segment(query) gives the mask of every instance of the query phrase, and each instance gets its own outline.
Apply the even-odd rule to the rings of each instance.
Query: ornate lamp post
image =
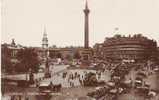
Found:
[[[45,78],[50,78],[51,76],[49,69],[49,64],[48,57],[49,59],[48,54],[49,56],[48,51],[49,50],[44,51],[46,52],[46,56],[45,69]]]

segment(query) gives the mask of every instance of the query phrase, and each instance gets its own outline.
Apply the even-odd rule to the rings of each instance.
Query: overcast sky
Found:
[[[48,35],[49,43],[50,46],[54,44],[58,46],[71,46],[69,45],[78,46],[83,46],[84,38],[84,15],[83,10],[85,6],[85,0],[2,0],[2,43],[6,42],[10,43],[12,38],[15,38],[16,43],[28,46],[41,46],[42,36],[43,36],[44,26],[46,26],[46,30]],[[89,39],[91,47],[93,44],[103,42],[105,37],[110,37],[117,33],[124,35],[139,33],[141,33],[151,39],[155,39],[159,42],[159,0],[88,0],[88,5],[90,9],[90,35]],[[115,32],[114,29],[118,26],[119,30]]]

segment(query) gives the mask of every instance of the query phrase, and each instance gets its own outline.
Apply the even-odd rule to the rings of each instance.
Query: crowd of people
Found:
[[[84,86],[84,82],[85,78],[88,73],[89,72],[83,71],[78,71],[80,70],[76,71],[72,70],[71,71],[67,71],[62,73],[58,75],[58,79],[59,77],[61,79],[61,83],[63,87],[73,87],[80,86]]]

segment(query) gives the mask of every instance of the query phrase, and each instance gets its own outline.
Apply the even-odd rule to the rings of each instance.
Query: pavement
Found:
[[[82,69],[83,70],[78,69],[80,70],[67,70],[67,67],[69,66],[61,65],[56,65],[58,66],[53,66],[51,70],[51,72],[52,78],[48,78],[40,81],[43,82],[49,82],[50,84],[50,80],[51,81],[56,84],[61,83],[62,85],[61,93],[60,91],[57,96],[57,93],[53,93],[51,97],[54,100],[67,100],[65,99],[70,100],[72,97],[72,100],[73,100],[78,97],[86,96],[88,92],[94,91],[95,87],[85,87],[81,86],[78,79],[76,79],[74,80],[75,86],[73,87],[71,87],[68,81],[68,77],[64,79],[62,77],[62,73],[67,71],[69,74],[72,73],[78,72],[79,74],[84,75],[84,72],[83,71],[88,71],[86,70]],[[16,87],[11,85],[6,85],[2,87],[5,88],[5,95],[7,96],[3,96],[4,98],[8,96],[6,95],[32,95],[28,97],[31,98],[28,100],[32,99],[30,100],[36,100],[37,96],[33,96],[32,94],[37,94],[39,92],[38,88],[33,87],[27,88]],[[104,75],[109,73],[107,73],[106,71],[106,73],[102,73],[101,78],[104,79],[108,80],[108,75]],[[89,71],[87,72],[91,71],[92,70],[88,70]],[[22,77],[24,77],[23,75]]]
[[[1,75],[1,78],[9,79],[14,80],[26,80],[26,78],[29,79],[29,74],[28,74],[22,73],[24,74],[15,74],[11,75],[13,74],[9,75],[11,74],[3,75],[5,74]],[[37,79],[45,77],[44,76],[44,72],[39,72],[41,73],[33,73],[34,75],[34,79]]]
[[[68,66],[64,65],[60,65],[58,66],[52,66],[50,70],[51,70],[51,78],[48,78],[41,81],[41,83],[48,83],[52,82],[54,84],[61,84],[63,88],[64,86],[64,88],[67,87],[71,87],[69,80],[68,82],[69,78],[70,73],[71,74],[75,74],[76,71],[78,75],[79,73],[81,77],[82,75],[84,79],[85,75],[85,71],[87,73],[91,72],[96,73],[96,71],[94,70],[80,69],[76,68],[78,69],[67,69]],[[106,81],[106,82],[110,80],[110,75],[112,74],[108,71],[106,71],[101,74],[101,78],[99,79],[98,79],[98,75],[96,75],[96,77],[99,81],[100,80]],[[75,87],[80,86],[81,86],[81,85],[78,78],[76,78],[70,81],[73,82]],[[63,73],[63,72],[67,72],[66,78],[64,78],[62,77]]]

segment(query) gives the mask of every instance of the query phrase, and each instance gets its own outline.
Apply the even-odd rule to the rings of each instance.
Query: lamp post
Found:
[[[49,70],[49,66],[48,55],[49,57],[48,49],[45,50],[45,56],[46,54],[45,58],[46,56],[45,69],[45,78],[50,78],[51,76]]]

